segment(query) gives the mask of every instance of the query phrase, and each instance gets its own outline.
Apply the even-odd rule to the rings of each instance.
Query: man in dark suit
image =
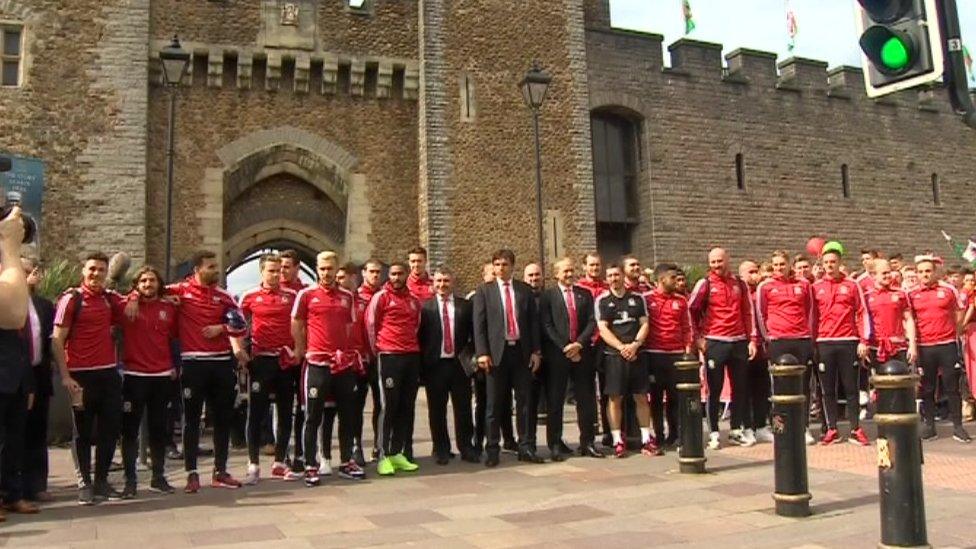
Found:
[[[563,401],[568,381],[573,378],[575,390],[577,414],[580,436],[578,454],[602,459],[605,455],[594,446],[596,414],[595,381],[595,365],[593,353],[593,335],[596,328],[593,297],[589,291],[573,284],[575,276],[575,264],[571,258],[562,258],[554,266],[557,285],[544,291],[541,298],[540,307],[545,365],[548,406],[547,423],[547,441],[553,461],[564,461],[567,448],[562,440],[563,418]]]
[[[539,371],[541,359],[537,306],[529,286],[512,278],[515,258],[511,250],[503,249],[495,252],[491,258],[497,280],[480,285],[475,293],[473,306],[475,351],[478,367],[487,373],[487,406],[488,440],[486,446],[486,466],[493,467],[498,464],[500,448],[499,404],[505,402],[505,394],[514,390],[516,405],[516,421],[521,422],[522,432],[528,431],[528,421],[535,420],[534,410],[527,409],[533,374]],[[527,440],[519,440],[519,460],[534,463],[542,463],[543,459],[530,447]]]
[[[37,260],[32,258],[24,258],[23,264],[31,294],[31,298],[29,322],[38,329],[31,329],[30,335],[32,339],[30,347],[32,354],[29,358],[34,379],[34,393],[33,404],[27,414],[25,439],[23,453],[23,481],[25,498],[34,501],[45,502],[53,500],[47,489],[48,471],[48,450],[47,441],[50,400],[53,395],[51,338],[54,318],[54,306],[52,302],[35,292],[44,275]]]
[[[446,465],[452,456],[450,449],[451,444],[447,424],[447,405],[449,396],[454,414],[455,442],[462,459],[469,462],[480,461],[472,445],[474,427],[471,412],[471,400],[472,396],[470,374],[462,362],[463,351],[470,345],[472,329],[472,311],[470,302],[463,298],[453,295],[453,274],[443,266],[434,270],[433,285],[435,296],[424,303],[421,312],[421,321],[419,334],[423,361],[421,375],[426,388],[429,419],[434,455],[437,464]]]

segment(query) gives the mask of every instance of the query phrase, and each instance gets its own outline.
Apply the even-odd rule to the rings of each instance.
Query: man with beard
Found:
[[[136,497],[137,482],[136,461],[138,456],[139,434],[143,413],[147,415],[148,439],[152,466],[151,491],[169,494],[174,492],[164,475],[165,450],[168,439],[167,426],[168,408],[175,386],[176,371],[173,367],[170,344],[177,336],[177,308],[173,303],[160,299],[163,278],[156,269],[145,265],[133,275],[134,298],[139,302],[138,314],[134,318],[122,317],[121,324],[123,337],[122,426],[122,456],[125,475],[125,486],[122,494],[123,500]]]
[[[382,401],[377,372],[376,359],[368,345],[368,337],[367,335],[366,355],[361,357],[365,365],[368,384],[364,386],[360,392],[361,407],[361,414],[365,407],[367,386],[372,398],[372,413],[371,420],[373,435],[373,445],[372,456],[374,460],[378,459],[379,453],[378,441],[380,437],[379,419],[382,408]],[[362,283],[356,291],[360,304],[367,308],[372,298],[381,288],[382,263],[376,259],[368,259],[362,267]],[[362,425],[358,431],[361,446],[362,434]],[[362,319],[365,324],[365,311]]]
[[[392,475],[399,471],[412,472],[420,468],[404,454],[412,433],[420,370],[420,347],[418,334],[420,321],[421,302],[407,288],[407,268],[402,262],[394,262],[389,269],[389,280],[380,291],[375,294],[369,305],[366,322],[371,347],[377,358],[378,370],[384,405],[381,417],[380,459],[377,464],[377,472],[382,476]]]
[[[182,360],[181,379],[185,420],[183,435],[185,468],[187,473],[186,494],[199,492],[200,482],[197,468],[201,419],[204,401],[208,403],[208,411],[213,413],[214,447],[214,469],[211,480],[211,487],[238,489],[242,484],[226,471],[237,383],[235,367],[245,367],[250,358],[242,343],[246,326],[233,296],[219,286],[220,272],[216,254],[210,251],[199,251],[192,257],[193,273],[190,278],[167,287],[167,293],[180,299],[178,321]]]
[[[600,423],[602,435],[602,445],[609,448],[613,445],[607,411],[608,398],[605,391],[605,381],[603,365],[604,357],[603,348],[604,342],[600,337],[598,329],[595,329],[593,338],[594,352],[594,367],[597,373],[599,400]],[[589,291],[594,301],[609,288],[604,278],[604,273],[601,256],[594,252],[585,254],[583,258],[584,275],[577,280],[576,284]]]
[[[62,382],[72,400],[75,427],[74,448],[79,476],[79,504],[90,505],[105,499],[121,499],[121,494],[108,483],[108,473],[114,455],[120,429],[122,408],[122,382],[116,370],[116,351],[111,329],[119,323],[122,299],[118,294],[105,290],[109,257],[97,251],[88,255],[83,262],[81,287],[67,290],[58,300],[52,344],[55,360],[60,372]],[[96,447],[94,478],[91,469],[91,448],[94,443]],[[97,421],[97,439],[93,441],[93,427]]]
[[[720,448],[719,425],[720,400],[727,368],[732,384],[732,410],[731,427],[734,432],[742,429],[742,440],[754,443],[754,433],[746,411],[750,400],[748,378],[749,361],[757,355],[757,344],[750,339],[753,325],[752,305],[746,283],[729,271],[728,253],[723,248],[713,248],[708,254],[709,274],[697,283],[689,301],[689,308],[698,338],[698,348],[705,355],[708,391],[707,414],[710,431],[708,447],[714,450]]]
[[[655,270],[656,288],[643,295],[648,315],[649,331],[644,347],[649,357],[649,373],[655,381],[650,386],[652,419],[658,446],[671,446],[677,442],[679,434],[677,407],[678,399],[675,376],[675,364],[683,355],[692,351],[693,337],[687,299],[677,291],[677,271],[673,265],[661,264]],[[665,394],[667,398],[667,416],[668,434],[664,436]]]
[[[318,284],[300,292],[293,307],[291,329],[296,351],[296,359],[306,361],[303,379],[306,418],[303,433],[306,465],[304,481],[307,487],[317,486],[320,482],[317,446],[317,439],[327,396],[333,396],[337,404],[339,418],[340,458],[344,465],[346,478],[356,480],[364,478],[364,472],[352,458],[354,416],[358,411],[356,389],[357,378],[349,355],[350,335],[355,319],[356,309],[352,293],[336,284],[338,261],[335,252],[325,251],[318,254],[316,261]]]
[[[642,280],[643,269],[639,260],[634,255],[628,255],[623,258],[622,262],[625,279],[625,287],[628,291],[642,295],[652,290],[651,286],[646,281]]]
[[[276,473],[281,472],[283,479],[290,480],[300,477],[304,469],[302,432],[303,430],[305,414],[302,408],[301,385],[302,368],[299,364],[297,368],[288,368],[287,372],[291,374],[291,393],[293,397],[292,405],[294,454],[288,471],[277,469],[272,469],[272,478],[278,478]],[[290,249],[280,252],[281,264],[281,287],[293,290],[296,295],[307,286],[300,280],[300,268],[301,262],[297,251]]]

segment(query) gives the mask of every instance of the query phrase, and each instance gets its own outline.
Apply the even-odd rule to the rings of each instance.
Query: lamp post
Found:
[[[166,227],[165,252],[165,271],[167,283],[171,281],[172,267],[172,227],[173,203],[175,120],[177,89],[187,71],[190,61],[190,53],[182,49],[178,37],[174,35],[171,44],[160,51],[159,56],[162,63],[165,81],[170,93],[170,99],[168,123],[167,174]]]
[[[526,104],[532,112],[534,129],[536,168],[536,203],[538,223],[537,230],[540,269],[544,281],[546,276],[543,218],[542,190],[541,149],[539,126],[539,113],[546,96],[552,78],[534,62],[531,68],[520,83],[520,87]]]

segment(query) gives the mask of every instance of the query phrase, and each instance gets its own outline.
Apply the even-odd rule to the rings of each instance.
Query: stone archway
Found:
[[[281,127],[252,133],[222,147],[216,153],[223,166],[206,170],[204,184],[204,199],[199,215],[201,219],[200,238],[208,248],[219,250],[223,267],[234,266],[255,250],[277,243],[294,243],[309,253],[330,249],[349,259],[358,260],[370,254],[368,205],[365,194],[365,176],[355,171],[359,161],[352,154],[329,140],[301,128]],[[347,250],[355,250],[354,257],[346,255]]]

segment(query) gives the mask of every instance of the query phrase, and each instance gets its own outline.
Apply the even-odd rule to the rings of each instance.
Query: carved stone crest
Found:
[[[299,6],[297,3],[289,2],[282,5],[281,10],[280,24],[283,26],[297,26],[299,21]]]

